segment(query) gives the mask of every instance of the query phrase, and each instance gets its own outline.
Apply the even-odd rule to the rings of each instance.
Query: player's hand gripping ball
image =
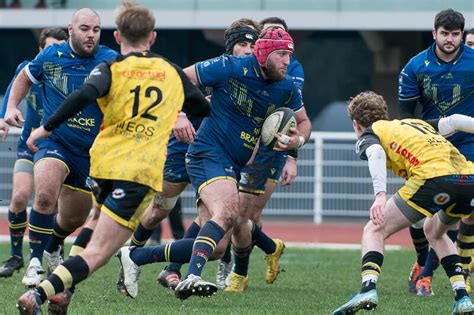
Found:
[[[265,120],[262,127],[261,132],[261,143],[266,147],[272,151],[277,141],[276,137],[276,133],[281,133],[282,135],[280,142],[283,144],[287,144],[290,140],[289,133],[290,135],[289,129],[293,127],[296,128],[297,124],[294,111],[289,108],[285,107],[281,107],[272,112]]]

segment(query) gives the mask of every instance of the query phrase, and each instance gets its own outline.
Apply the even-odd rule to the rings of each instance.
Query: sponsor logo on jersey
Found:
[[[435,195],[433,200],[435,204],[439,205],[443,205],[447,204],[450,200],[451,198],[449,194],[443,192]]]
[[[394,141],[392,141],[389,146],[395,153],[399,154],[405,158],[408,162],[414,166],[417,166],[420,162],[416,156],[415,156],[409,151],[405,148],[404,148]]]
[[[120,199],[124,198],[126,194],[124,190],[120,188],[116,188],[112,193],[112,197],[115,199]]]
[[[153,80],[164,81],[166,78],[166,71],[160,71],[144,70],[146,71],[140,70],[126,70],[121,73],[123,77],[129,78],[142,79],[149,79]]]

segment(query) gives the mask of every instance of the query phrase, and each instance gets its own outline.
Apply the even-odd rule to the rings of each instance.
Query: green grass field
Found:
[[[228,293],[220,291],[211,298],[203,298],[192,297],[184,301],[176,299],[173,291],[164,289],[154,281],[164,264],[146,265],[141,274],[139,294],[136,299],[126,298],[118,294],[115,288],[116,273],[118,265],[116,258],[89,279],[79,285],[70,308],[70,314],[329,314],[358,290],[360,283],[360,252],[356,250],[324,250],[287,248],[280,263],[287,272],[281,273],[275,284],[267,285],[264,280],[264,262],[262,252],[256,248],[251,261],[249,289],[243,294]],[[385,258],[382,275],[378,286],[379,300],[378,314],[449,314],[452,302],[452,293],[449,282],[441,267],[436,273],[434,283],[435,296],[431,298],[420,298],[407,292],[407,281],[409,269],[414,257],[414,252],[409,250],[388,251]],[[0,314],[16,314],[15,304],[17,299],[25,290],[21,283],[23,270],[10,278],[0,280]],[[216,262],[209,262],[205,269],[204,279],[215,281]],[[4,243],[0,247],[0,259],[7,259],[8,247]]]

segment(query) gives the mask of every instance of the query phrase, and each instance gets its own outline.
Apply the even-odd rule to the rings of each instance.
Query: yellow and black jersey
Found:
[[[99,134],[90,150],[91,164],[90,174],[93,178],[130,181],[148,186],[158,191],[162,188],[162,175],[166,154],[167,142],[178,113],[182,109],[189,114],[198,116],[207,115],[210,111],[209,105],[200,91],[190,82],[181,69],[160,56],[147,51],[140,53],[132,53],[118,57],[109,62],[100,64],[91,72],[90,77],[79,92],[71,96],[45,128],[52,129],[72,113],[81,109],[79,105],[70,105],[75,101],[82,104],[94,94],[104,115]]]
[[[467,161],[466,159],[451,143],[438,133],[434,127],[428,123],[418,119],[389,120],[381,120],[374,123],[364,131],[356,145],[356,151],[362,159],[367,159],[366,150],[371,144],[380,144],[383,148],[387,157],[387,168],[392,170],[395,174],[407,179],[414,177],[421,179],[427,179],[446,175],[457,174],[474,174],[474,169],[472,163]]]

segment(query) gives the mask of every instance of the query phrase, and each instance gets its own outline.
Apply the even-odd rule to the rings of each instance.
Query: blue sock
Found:
[[[223,261],[223,262],[228,264],[229,263],[232,261],[231,249],[231,245],[229,242],[229,245],[227,247],[223,257],[222,256],[221,261]]]
[[[42,263],[43,252],[53,230],[54,220],[54,214],[46,215],[40,213],[31,208],[29,224],[29,237],[31,254],[30,255],[30,260],[33,258],[38,258]]]
[[[194,243],[194,245],[191,258],[189,262],[189,268],[185,277],[186,278],[191,274],[198,276],[201,276],[202,271],[206,263],[219,242],[221,240],[225,233],[224,229],[215,222],[210,219],[201,229]]]
[[[201,227],[195,222],[193,221],[186,231],[183,237],[183,239],[190,238],[195,239],[197,236],[199,232]],[[164,268],[167,270],[180,271],[182,264],[183,263],[179,263],[173,262]],[[189,261],[189,260],[185,262],[186,263],[190,262]]]
[[[270,254],[274,253],[276,249],[276,245],[273,240],[266,235],[261,229],[261,228],[254,223],[253,222],[252,236],[252,240],[256,246],[263,250],[266,254]]]
[[[437,255],[433,249],[430,249],[428,256],[426,260],[425,265],[421,274],[420,273],[420,277],[432,277],[434,273],[434,271],[438,268],[440,263],[439,259]],[[456,230],[451,230],[447,232],[448,237],[454,242],[455,242],[457,237],[458,231]]]
[[[45,250],[50,253],[51,253],[58,250],[60,245],[63,244],[65,238],[74,232],[75,231],[67,231],[63,229],[60,227],[55,218],[54,222],[53,231],[46,245]]]
[[[143,247],[146,243],[153,233],[154,229],[148,230],[150,229],[146,229],[141,223],[139,225],[132,236],[131,243],[131,245],[133,245],[137,247]]]
[[[22,250],[23,238],[24,234],[27,224],[27,214],[26,209],[18,213],[14,213],[9,210],[8,213],[8,220],[9,230],[10,234],[11,256],[16,256],[23,257]]]
[[[423,267],[424,266],[428,256],[429,249],[429,245],[423,230],[423,228],[415,228],[412,226],[410,226],[409,229],[413,244],[416,251],[417,257],[417,261],[418,265]]]
[[[239,275],[243,276],[247,276],[248,272],[249,260],[253,245],[249,245],[248,247],[244,248],[238,248],[234,246],[233,248],[234,254],[234,263],[233,272]]]
[[[195,239],[183,239],[173,242],[169,243],[165,245],[153,246],[142,247],[138,247],[132,250],[130,257],[134,263],[140,266],[153,263],[162,262],[168,262],[172,261],[176,262],[183,263],[189,262],[192,252],[193,244]]]

